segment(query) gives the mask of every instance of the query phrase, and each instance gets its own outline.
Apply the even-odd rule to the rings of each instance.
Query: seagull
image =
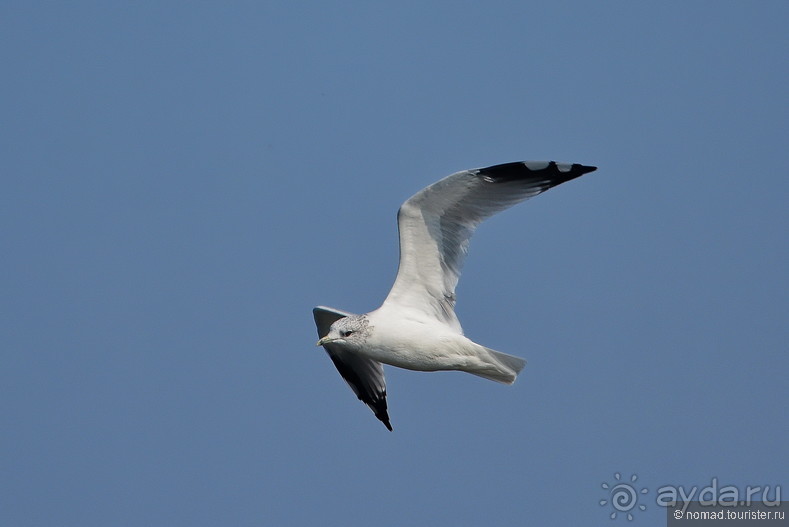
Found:
[[[314,307],[313,312],[319,338],[316,346],[323,346],[336,368],[358,398],[367,405],[388,430],[393,431],[387,409],[385,378],[382,364],[418,371],[461,371],[506,384],[512,384],[527,362],[523,359],[487,348],[466,338],[454,310],[456,300],[455,291],[471,237],[477,227],[484,219],[560,184],[594,171],[598,167],[547,161],[522,161],[463,171],[452,174],[423,189],[403,203],[398,212],[400,255],[398,272],[394,284],[382,305],[374,311],[359,315],[324,306]]]

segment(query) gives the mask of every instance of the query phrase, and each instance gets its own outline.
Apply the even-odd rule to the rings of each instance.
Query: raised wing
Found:
[[[378,419],[392,432],[392,427],[389,420],[386,398],[386,386],[383,368],[380,363],[343,350],[338,346],[328,344],[323,346],[340,374],[360,400],[368,405]],[[313,308],[313,313],[319,338],[327,334],[332,323],[341,318],[352,315],[353,314],[322,306]]]
[[[461,328],[454,312],[455,290],[471,237],[478,224],[492,215],[560,184],[595,170],[597,167],[542,161],[525,161],[457,172],[425,188],[407,200],[401,207],[398,214],[400,246],[400,259],[397,278],[383,306],[394,304],[421,312],[446,323],[460,332]]]

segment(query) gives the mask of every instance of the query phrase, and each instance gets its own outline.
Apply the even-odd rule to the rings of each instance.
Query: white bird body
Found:
[[[496,359],[493,351],[472,341],[449,326],[439,327],[429,322],[414,309],[409,317],[408,311],[394,313],[386,305],[366,315],[373,330],[362,346],[358,346],[357,353],[379,362],[393,366],[418,371],[443,371],[448,370],[463,371],[508,384],[512,384],[525,361],[516,357],[509,356],[520,363],[517,371]]]
[[[466,338],[454,311],[456,287],[471,237],[478,224],[491,215],[596,169],[590,166],[541,161],[525,161],[457,172],[423,189],[407,200],[399,209],[400,262],[394,285],[379,309],[360,316],[319,305],[313,312],[320,339],[317,344],[324,347],[340,373],[358,397],[370,407],[378,418],[391,431],[386,400],[386,386],[382,364],[418,371],[458,370],[511,385],[526,363],[523,359],[484,347]]]

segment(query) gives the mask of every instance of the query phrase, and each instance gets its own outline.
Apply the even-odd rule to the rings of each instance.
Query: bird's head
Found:
[[[340,344],[351,348],[364,342],[369,330],[369,324],[366,315],[357,315],[341,318],[334,322],[330,327],[328,333],[319,340],[316,345],[321,346],[331,343]]]

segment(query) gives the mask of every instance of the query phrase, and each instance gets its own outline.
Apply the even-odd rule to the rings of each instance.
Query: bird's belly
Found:
[[[457,369],[464,364],[464,357],[469,356],[464,344],[465,337],[452,335],[446,336],[427,336],[423,335],[422,338],[406,338],[400,336],[387,342],[385,338],[378,342],[369,342],[363,354],[379,362],[393,366],[418,371],[432,371]]]

